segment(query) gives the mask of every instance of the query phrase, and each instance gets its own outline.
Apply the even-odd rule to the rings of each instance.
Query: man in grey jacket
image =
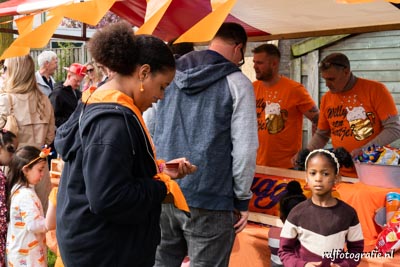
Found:
[[[56,53],[52,51],[43,51],[40,55],[39,53],[38,60],[39,70],[37,70],[35,74],[37,82],[39,88],[45,95],[49,96],[50,94],[53,90],[55,82],[54,78],[52,77],[57,69],[58,67],[58,58]]]
[[[166,90],[164,99],[159,101],[151,110],[145,114],[145,119],[153,136],[157,154],[161,158],[168,160],[178,157],[187,157],[193,164],[198,166],[198,171],[178,181],[190,208],[191,214],[190,218],[170,204],[164,204],[161,219],[162,239],[157,250],[155,266],[179,266],[186,255],[199,266],[228,266],[229,258],[235,237],[235,233],[242,231],[247,224],[248,214],[248,205],[252,194],[250,189],[254,177],[256,153],[258,145],[256,112],[254,92],[251,81],[238,68],[244,60],[247,38],[244,28],[237,23],[224,23],[213,38],[208,49],[203,51],[194,51],[184,55],[177,60],[177,69],[175,79]]]

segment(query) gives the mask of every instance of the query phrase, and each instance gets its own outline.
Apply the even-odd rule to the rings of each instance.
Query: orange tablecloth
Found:
[[[362,227],[365,243],[365,251],[371,251],[375,246],[378,234],[381,230],[379,226],[375,224],[374,219],[375,211],[379,208],[385,206],[386,196],[388,192],[400,192],[400,188],[391,189],[371,186],[359,182],[354,184],[342,183],[337,186],[337,191],[339,192],[341,199],[356,209]]]
[[[268,234],[269,228],[255,224],[249,223],[246,227],[241,233],[237,234],[231,254],[229,267],[247,267],[251,266],[258,267],[270,267],[270,252],[268,246]]]

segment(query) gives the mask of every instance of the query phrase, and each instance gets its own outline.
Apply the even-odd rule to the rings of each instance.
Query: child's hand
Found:
[[[321,266],[322,262],[322,261],[318,262],[309,262],[304,266],[307,267],[316,267]]]

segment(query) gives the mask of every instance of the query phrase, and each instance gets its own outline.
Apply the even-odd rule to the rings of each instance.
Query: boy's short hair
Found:
[[[226,22],[221,25],[214,38],[217,37],[225,40],[229,40],[234,42],[236,44],[243,44],[245,47],[247,43],[247,34],[245,30],[240,24],[231,22]]]

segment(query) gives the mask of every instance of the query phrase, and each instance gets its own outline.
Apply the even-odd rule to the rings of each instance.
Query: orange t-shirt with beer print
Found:
[[[47,249],[45,241],[45,234],[46,230],[43,209],[40,201],[34,190],[33,186],[29,187],[22,186],[17,184],[13,188],[10,209],[10,221],[8,226],[6,252],[7,256],[7,265],[11,267],[16,266],[43,267],[47,267]]]
[[[334,94],[329,91],[322,97],[319,117],[318,128],[322,130],[330,130],[332,143],[333,147],[343,147],[349,152],[364,145],[376,137],[382,130],[382,121],[398,114],[398,112],[392,96],[384,85],[374,81],[358,78],[357,82],[351,90],[343,93]],[[344,176],[357,177],[354,168],[350,169],[343,168],[341,172]]]
[[[258,131],[259,147],[257,153],[257,165],[286,168],[292,168],[293,166],[291,159],[302,148],[303,113],[315,106],[315,103],[305,88],[301,84],[282,76],[278,83],[271,87],[267,88],[262,81],[257,81],[253,82],[254,89],[256,100],[256,106],[258,126]]]

